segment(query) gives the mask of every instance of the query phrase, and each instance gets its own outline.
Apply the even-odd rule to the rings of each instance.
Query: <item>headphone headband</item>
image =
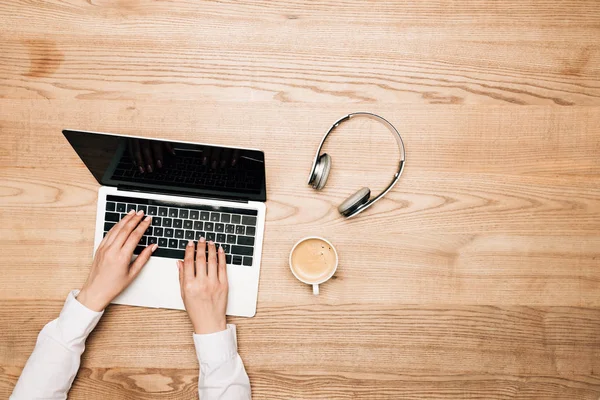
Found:
[[[308,184],[310,184],[318,161],[321,154],[321,151],[327,138],[340,124],[353,118],[361,116],[373,119],[383,124],[393,133],[399,148],[400,154],[400,159],[398,168],[391,182],[382,192],[366,203],[362,205],[352,212],[348,217],[356,215],[368,208],[390,191],[398,181],[403,172],[405,161],[405,148],[403,140],[399,132],[389,121],[377,114],[366,112],[355,112],[347,115],[335,121],[323,137],[320,143],[313,161],[309,178]]]

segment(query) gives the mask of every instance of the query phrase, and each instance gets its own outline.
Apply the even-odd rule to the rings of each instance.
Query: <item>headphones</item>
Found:
[[[338,206],[338,210],[344,217],[349,218],[358,214],[372,205],[386,194],[395,186],[403,172],[405,161],[405,147],[401,135],[393,125],[381,116],[367,112],[357,112],[346,115],[335,122],[329,129],[322,139],[316,153],[310,172],[308,183],[313,189],[320,190],[325,186],[331,169],[332,164],[331,157],[326,153],[320,154],[322,148],[327,138],[340,124],[353,118],[361,116],[373,119],[385,125],[394,135],[399,147],[400,153],[400,159],[398,168],[390,184],[379,194],[371,199],[371,192],[369,188],[365,187],[361,188]]]

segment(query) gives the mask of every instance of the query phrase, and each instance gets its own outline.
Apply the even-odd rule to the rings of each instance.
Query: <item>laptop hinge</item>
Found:
[[[150,194],[166,195],[175,196],[186,197],[194,199],[202,199],[220,201],[225,201],[232,202],[248,204],[248,200],[231,197],[217,197],[205,195],[184,193],[177,191],[162,190],[158,191],[147,188],[142,189],[126,185],[118,185],[117,188],[118,191],[126,191]]]

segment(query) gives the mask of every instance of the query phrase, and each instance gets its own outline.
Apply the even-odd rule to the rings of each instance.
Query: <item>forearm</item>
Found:
[[[242,400],[251,399],[250,383],[242,361],[237,351],[236,330],[235,325],[227,325],[227,329],[223,331],[205,335],[193,335],[200,367],[200,374],[198,384],[199,395],[201,400],[212,400],[216,399],[223,400],[229,399]]]
[[[46,325],[39,334],[35,347],[25,366],[10,398],[12,400],[41,398],[46,399],[65,399],[79,368],[81,355],[85,348],[85,341],[100,319],[102,312],[96,312],[87,308],[77,301],[75,297],[78,292],[73,290],[69,295],[59,317]]]

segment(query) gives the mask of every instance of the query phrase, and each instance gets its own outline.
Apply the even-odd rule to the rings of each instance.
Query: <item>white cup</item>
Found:
[[[297,242],[293,247],[290,253],[289,257],[289,261],[290,269],[293,275],[300,281],[306,284],[312,285],[313,289],[313,294],[318,296],[319,292],[319,285],[327,281],[334,275],[337,270],[339,259],[338,254],[334,246],[327,240],[321,237],[315,236],[310,236],[302,239]],[[308,281],[303,279],[298,276],[294,270],[292,263],[292,256],[297,246],[301,243],[310,239],[317,239],[322,241],[326,243],[330,246],[333,251],[335,255],[335,266],[329,274],[325,278],[315,282]]]

